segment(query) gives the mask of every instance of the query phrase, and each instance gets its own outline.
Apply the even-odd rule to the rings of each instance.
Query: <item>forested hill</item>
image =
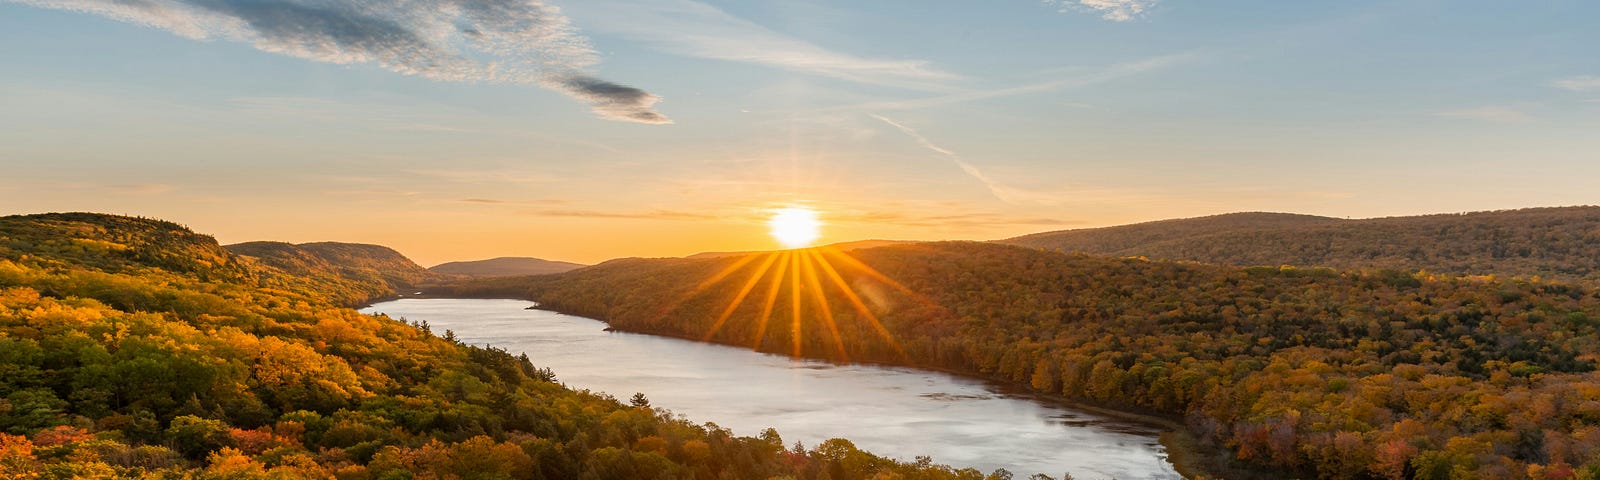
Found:
[[[393,249],[377,245],[331,242],[292,244],[281,242],[259,241],[229,245],[224,248],[235,254],[246,257],[260,264],[280,270],[300,279],[310,279],[338,285],[348,293],[340,293],[343,304],[353,305],[414,289],[418,286],[442,276],[420,266]]]
[[[170,222],[144,218],[88,213],[54,213],[0,217],[0,258],[40,267],[86,266],[107,272],[137,274],[154,268],[207,280],[237,282],[323,296],[343,305],[354,305],[394,294],[440,276],[423,269],[393,249],[381,246],[325,242],[295,245],[278,242],[253,242],[222,247],[215,239]]]
[[[1070,253],[1087,253],[1097,255],[1127,255],[1122,252],[1133,251],[1168,242],[1210,237],[1215,235],[1245,231],[1275,230],[1312,225],[1322,225],[1343,222],[1338,218],[1284,213],[1258,212],[1242,212],[1194,218],[1173,219],[1109,227],[1058,231],[1032,234],[999,241],[1005,243],[1040,248],[1057,249]]]
[[[554,374],[501,350],[470,347],[432,334],[427,326],[340,308],[344,285],[291,276],[283,270],[233,258],[215,242],[172,223],[108,215],[64,214],[0,218],[0,479],[135,478],[210,479],[654,479],[875,478],[984,479],[977,471],[881,459],[836,438],[807,449],[786,447],[777,432],[767,431],[760,438],[738,437],[712,424],[699,425],[650,406],[644,397],[627,405],[607,396],[569,390],[554,381]],[[259,284],[264,277],[275,277],[293,290]]]
[[[49,213],[42,214],[0,217],[0,258],[43,268],[82,266],[113,273],[136,273],[152,268],[190,275],[207,280],[243,281],[256,279],[255,272],[224,249],[210,236],[195,233],[175,223],[151,219],[90,213]]]
[[[1246,213],[1136,224],[1123,226],[1041,233],[999,241],[1004,243],[1066,252],[1113,256],[1136,256],[1242,266],[1322,266],[1338,268],[1388,268],[1470,275],[1538,276],[1566,280],[1600,280],[1600,207],[1563,207],[1351,220],[1288,214]]]
[[[560,273],[584,267],[585,265],[568,262],[547,260],[529,257],[500,257],[486,260],[449,262],[428,268],[430,272],[452,275],[462,275],[472,277],[498,277],[536,275]]]
[[[1063,254],[994,243],[911,244],[820,255],[829,265],[792,261],[785,255],[704,259],[638,259],[611,262],[559,275],[523,279],[523,287],[547,308],[603,319],[616,328],[709,340],[780,353],[948,369],[1114,407],[1152,410],[1183,418],[1197,436],[1226,450],[1242,462],[1285,469],[1305,479],[1600,478],[1600,379],[1594,364],[1600,356],[1600,293],[1594,286],[1498,277],[1458,277],[1401,271],[1239,267]]]

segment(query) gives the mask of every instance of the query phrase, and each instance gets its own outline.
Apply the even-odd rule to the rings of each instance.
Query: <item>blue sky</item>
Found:
[[[991,239],[1032,232],[1259,209],[1360,217],[1596,203],[1600,162],[1600,3],[1473,1],[1332,2],[1132,0],[941,2],[704,2],[692,0],[397,0],[392,2],[151,0],[164,11],[120,9],[106,0],[0,0],[0,200],[3,213],[85,210],[163,217],[218,235],[221,240],[360,241],[392,245],[426,263],[509,254],[591,262],[619,256],[668,256],[712,250],[772,248],[760,218],[773,208],[801,204],[821,211],[825,242],[864,238]]]

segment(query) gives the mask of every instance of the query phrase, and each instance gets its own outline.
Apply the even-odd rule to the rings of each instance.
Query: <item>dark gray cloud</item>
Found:
[[[2,0],[49,8],[89,13],[166,30],[193,39],[225,39],[248,43],[261,50],[334,64],[372,64],[395,72],[445,81],[512,83],[544,86],[589,103],[597,114],[606,119],[655,124],[671,123],[652,107],[660,97],[640,89],[593,77],[588,71],[598,62],[598,54],[558,8],[538,0]]]
[[[593,105],[595,110],[603,115],[637,122],[654,124],[671,123],[665,116],[655,111],[651,106],[659,101],[660,97],[640,89],[586,76],[574,76],[561,81],[561,86],[569,95],[589,101]]]

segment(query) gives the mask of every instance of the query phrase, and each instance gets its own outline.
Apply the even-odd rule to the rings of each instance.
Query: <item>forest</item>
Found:
[[[745,438],[710,423],[700,424],[651,406],[642,394],[625,403],[604,394],[566,389],[552,372],[502,350],[464,345],[422,323],[361,314],[343,305],[387,291],[382,279],[305,260],[302,275],[227,251],[212,239],[170,222],[94,214],[50,214],[0,217],[0,479],[133,478],[214,479],[720,479],[1011,478],[1008,472],[983,473],[934,464],[924,457],[909,462],[877,457],[839,438],[811,446],[786,444],[776,430]]]
[[[1240,266],[1273,266],[1328,267],[1344,269],[1380,268],[1468,275],[1534,276],[1569,281],[1600,281],[1600,207],[1560,207],[1352,220],[1279,213],[1240,213],[1101,228],[1040,233],[999,241],[1009,244],[1073,253],[1122,257],[1133,256]]]
[[[435,273],[423,268],[393,249],[376,245],[329,242],[321,242],[296,245],[282,242],[258,241],[228,245],[223,247],[229,252],[267,272],[269,283],[288,285],[310,281],[318,284],[318,292],[345,306],[356,306],[377,298],[383,298],[433,282],[449,279],[449,275]]]
[[[1592,285],[1514,276],[1456,276],[1417,270],[1301,268],[1289,266],[1234,267],[1134,258],[1095,257],[988,243],[943,242],[898,245],[847,252],[820,250],[701,259],[623,259],[559,275],[476,281],[453,287],[453,295],[529,295],[545,308],[605,320],[617,329],[701,339],[790,355],[935,368],[989,378],[1036,391],[1118,409],[1159,413],[1175,419],[1237,466],[1267,467],[1305,479],[1600,479],[1600,331],[1600,291]]]

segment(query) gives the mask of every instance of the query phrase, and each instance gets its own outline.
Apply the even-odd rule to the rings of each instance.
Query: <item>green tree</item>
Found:
[[[192,458],[201,458],[207,453],[232,444],[231,438],[229,434],[230,427],[222,421],[202,418],[190,415],[185,415],[174,418],[166,431],[167,438],[177,450]]]

